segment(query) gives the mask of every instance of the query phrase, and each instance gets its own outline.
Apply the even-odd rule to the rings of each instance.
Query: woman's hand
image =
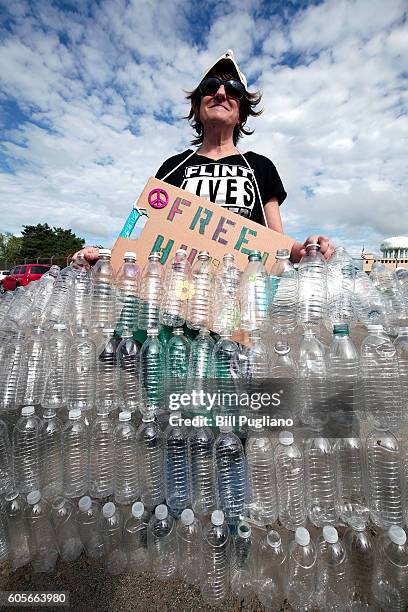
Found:
[[[305,240],[303,244],[299,243],[295,243],[292,248],[291,257],[291,261],[294,263],[298,263],[303,256],[306,255],[306,245],[312,243],[318,243],[320,246],[320,250],[321,254],[325,257],[326,261],[330,259],[334,252],[334,245],[332,241],[326,236],[322,236],[312,235]]]
[[[75,262],[76,261],[78,257],[82,257],[91,265],[95,263],[98,260],[99,256],[99,249],[96,247],[84,247],[84,248],[75,253],[72,258],[73,262]]]

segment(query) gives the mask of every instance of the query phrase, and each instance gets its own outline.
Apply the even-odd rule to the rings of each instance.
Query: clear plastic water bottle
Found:
[[[252,582],[254,571],[254,559],[255,543],[250,524],[244,521],[238,524],[236,532],[232,535],[231,542],[230,584],[231,592],[240,599],[243,599],[248,592],[252,589]]]
[[[309,531],[303,527],[297,527],[295,534],[295,539],[290,543],[288,559],[288,572],[287,597],[291,604],[291,607],[297,612],[307,612],[316,608],[314,604],[317,563],[317,552],[314,544],[310,537]]]
[[[90,558],[95,559],[100,559],[103,555],[103,540],[100,521],[100,510],[97,502],[91,500],[90,496],[83,496],[78,503],[78,508],[76,516],[76,520],[78,525],[80,537],[83,544],[86,555]]]
[[[24,512],[25,518],[29,527],[30,537],[29,541],[31,561],[31,567],[34,572],[48,572],[52,571],[56,563],[59,553],[53,528],[50,521],[49,514],[49,507],[46,501],[42,499],[40,491],[34,490],[29,493],[27,497],[27,505]]]
[[[46,318],[47,316],[48,325],[52,327],[55,324],[67,322],[71,312],[74,284],[74,280],[76,273],[75,269],[71,267],[66,267],[59,272],[55,280],[51,297],[48,304]]]
[[[370,610],[374,608],[373,586],[372,584],[374,572],[375,556],[375,549],[374,540],[369,529],[366,526],[366,521],[360,516],[354,516],[349,518],[349,526],[345,532],[344,537],[344,543],[347,552],[349,564],[349,585],[350,589],[349,604],[351,610]]]
[[[139,485],[138,462],[136,442],[136,432],[131,420],[132,416],[130,412],[123,411],[119,415],[119,422],[116,426],[114,432],[114,453],[113,457],[114,475],[114,499],[117,504],[128,504],[132,503],[138,498],[140,489]]]
[[[150,570],[151,563],[147,545],[147,532],[150,516],[148,512],[146,511],[142,502],[135,502],[132,506],[130,514],[124,524],[124,544],[127,560],[127,571],[133,574],[138,574]]]
[[[400,327],[398,335],[394,342],[397,356],[402,396],[403,405],[408,405],[408,327]]]
[[[201,558],[202,532],[200,521],[195,516],[193,511],[189,508],[183,510],[180,517],[180,521],[177,522],[176,528],[178,559],[177,566],[179,579],[191,585],[198,585],[200,580],[201,570],[200,562]]]
[[[122,338],[117,348],[116,355],[118,374],[118,390],[119,396],[118,400],[120,408],[133,412],[139,408],[140,399],[139,372],[140,346],[138,342],[133,339],[132,332],[128,331],[123,331]]]
[[[79,533],[78,527],[75,518],[74,506],[72,502],[61,496],[57,496],[52,503],[50,515],[52,525],[54,529],[61,558],[65,561],[71,562],[77,560],[82,552],[83,546]]]
[[[221,264],[213,278],[212,291],[212,298],[210,316],[210,328],[215,332],[219,334],[223,332],[232,333],[239,328],[240,320],[240,307],[239,294],[240,272],[235,264],[234,256],[228,253],[224,255]]]
[[[228,525],[225,521],[223,512],[219,510],[214,510],[211,516],[211,521],[203,530],[203,549],[201,580],[200,591],[204,602],[211,605],[219,605],[225,600],[229,593],[230,571],[230,533]]]
[[[248,263],[241,277],[239,290],[240,300],[241,322],[241,328],[247,331],[264,328],[269,320],[270,316],[270,302],[269,279],[268,275],[263,264],[260,251],[252,251],[248,257]]]
[[[357,319],[366,325],[368,324],[383,323],[383,317],[385,309],[385,305],[383,301],[381,293],[377,289],[368,275],[363,271],[356,271],[354,286],[354,293],[353,297],[354,305],[354,309]]]
[[[62,443],[62,424],[56,414],[55,408],[50,408],[44,411],[40,428],[40,465],[41,487],[42,494],[45,499],[52,500],[56,495],[61,495],[63,488],[63,466]]]
[[[155,576],[162,580],[170,579],[175,576],[177,569],[177,548],[176,527],[174,519],[169,513],[166,505],[161,504],[156,507],[155,512],[149,522],[147,535],[148,549],[152,564],[152,571]]]
[[[211,373],[211,361],[215,343],[211,336],[209,331],[205,329],[200,329],[198,334],[191,343],[190,357],[187,375],[187,390],[192,396],[190,408],[192,412],[199,414],[205,412],[206,406],[206,402],[200,398],[198,402],[194,402],[194,397],[191,392],[195,391],[198,395],[201,392],[206,393],[210,385],[209,380]]]
[[[293,531],[298,527],[306,522],[307,512],[305,497],[305,484],[304,461],[302,452],[294,442],[294,438],[292,432],[285,431],[279,433],[279,442],[275,449],[275,456],[276,478],[278,494],[279,520],[286,529]]]
[[[400,326],[406,324],[406,310],[405,301],[400,289],[396,274],[385,265],[379,262],[375,262],[370,272],[370,279],[381,295],[384,308],[383,313],[383,320],[385,330],[392,335],[396,335]]]
[[[32,306],[31,315],[32,321],[35,326],[42,326],[46,324],[49,304],[53,294],[54,286],[55,281],[60,271],[59,266],[53,265],[46,273],[42,275],[40,279],[36,283],[37,285],[36,298]]]
[[[262,605],[268,609],[280,610],[284,602],[286,591],[287,565],[287,554],[280,535],[276,530],[269,530],[265,536],[261,537],[256,549],[252,582],[255,593]]]
[[[320,252],[320,245],[317,243],[311,243],[306,246],[306,254],[301,260],[298,267],[299,295],[298,324],[306,328],[317,326],[322,323],[326,312],[327,288],[327,267],[326,262],[323,256]]]
[[[73,282],[72,311],[70,325],[74,331],[84,328],[89,329],[91,320],[91,308],[92,290],[91,271],[88,263],[83,256],[78,256],[73,265],[76,271]]]
[[[379,422],[384,426],[393,429],[400,426],[402,416],[401,397],[401,391],[396,350],[390,339],[385,333],[381,325],[367,325],[368,335],[363,341],[361,347],[360,367],[361,373],[362,390],[365,406],[366,416]]]
[[[334,252],[327,264],[327,300],[326,323],[331,331],[333,324],[346,323],[350,325],[355,321],[353,294],[354,296],[354,290],[355,268],[353,259],[343,247],[340,246],[335,248]]]
[[[240,369],[243,382],[248,393],[264,390],[263,386],[270,375],[269,358],[267,346],[262,338],[260,330],[251,330],[249,334],[248,344],[244,345],[240,352]]]
[[[329,388],[327,382],[327,369],[324,346],[317,337],[315,333],[312,329],[305,329],[299,349],[298,362],[299,386],[299,409],[300,419],[302,423],[314,431],[321,431],[328,421],[328,400]]]
[[[188,443],[191,466],[191,484],[192,504],[193,512],[199,516],[209,516],[216,507],[216,491],[215,472],[213,462],[214,435],[211,429],[205,425],[191,428],[188,438]]]
[[[21,416],[14,427],[13,434],[13,446],[12,450],[13,474],[14,482],[15,486],[20,493],[25,494],[40,488],[40,431],[41,421],[35,414],[34,406],[27,406],[21,409]]]
[[[127,561],[123,540],[123,518],[120,509],[116,507],[114,503],[108,502],[103,506],[102,511],[101,529],[104,543],[105,568],[108,573],[114,575],[122,574],[126,571]]]
[[[237,343],[232,340],[231,334],[223,332],[214,347],[211,360],[210,372],[212,378],[216,384],[221,397],[226,394],[231,393],[235,393],[239,390],[241,373],[240,370],[240,350]],[[222,414],[235,413],[237,407],[230,403],[225,405],[214,405],[213,412],[221,412]]]
[[[115,318],[116,314],[115,310],[115,277],[111,262],[111,251],[108,249],[99,249],[99,259],[92,268],[92,273],[91,280],[92,284],[91,303],[91,325],[94,329],[107,327],[111,328],[115,326]]]
[[[192,296],[193,290],[193,286],[191,282],[191,267],[187,257],[187,252],[182,249],[178,249],[174,257],[165,271],[163,282],[163,292],[161,298],[159,320],[161,324],[173,327],[179,327],[183,325],[186,318],[188,301]]]
[[[138,300],[138,293],[140,277],[140,268],[136,261],[136,253],[128,251],[124,255],[124,261],[116,277],[116,317],[119,327],[119,334],[125,330],[133,332],[137,330]]]
[[[1,385],[0,386],[0,406],[5,410],[15,410],[19,400],[18,395],[18,384],[21,368],[22,359],[24,354],[23,351],[24,341],[25,337],[23,331],[11,333],[5,344],[2,361],[2,366],[0,376]]]
[[[361,440],[358,436],[352,434],[349,438],[337,438],[333,446],[333,451],[335,463],[337,487],[336,500],[336,514],[344,523],[349,524],[351,519],[360,518],[364,521],[368,521],[369,513],[364,463],[364,451]]]
[[[163,345],[159,338],[159,332],[156,328],[147,330],[147,339],[143,344],[140,353],[140,384],[142,396],[142,405],[140,409],[142,415],[156,415],[161,413],[164,409],[165,363],[165,350]]]
[[[14,571],[28,564],[31,559],[29,543],[29,528],[24,515],[25,505],[25,499],[15,490],[11,489],[5,496],[4,510],[6,517],[9,549],[8,553],[10,568]]]
[[[160,427],[152,415],[147,415],[142,418],[142,423],[139,427],[136,433],[136,442],[138,455],[140,482],[140,498],[147,510],[151,511],[158,505],[164,502],[165,498],[164,485],[164,436]]]
[[[328,355],[327,365],[331,419],[336,419],[340,427],[343,426],[350,426],[356,418],[361,417],[362,409],[360,405],[359,383],[360,379],[359,372],[359,355],[355,346],[349,336],[349,329],[348,324],[335,324],[333,327],[333,336]]]
[[[0,566],[6,566],[9,560],[9,544],[7,530],[6,518],[2,510],[0,513]]]
[[[408,271],[406,268],[402,267],[398,267],[395,271],[396,276],[399,289],[406,303],[407,303],[408,299]]]
[[[42,405],[44,398],[46,382],[50,364],[47,348],[46,337],[42,329],[38,327],[33,329],[31,333],[26,339],[23,345],[23,356],[21,362],[21,368],[18,383],[18,388],[17,399],[19,404],[25,404]]]
[[[392,525],[403,525],[402,493],[401,450],[397,438],[387,429],[377,422],[372,431],[368,434],[366,442],[367,472],[367,479],[370,515],[372,521],[379,527],[386,529]]]
[[[115,411],[118,407],[118,378],[119,372],[117,366],[116,353],[120,340],[114,334],[114,330],[109,328],[104,328],[99,342],[97,346],[96,375],[96,405],[104,408],[109,411]]]
[[[189,368],[191,345],[190,341],[184,334],[182,329],[175,329],[172,336],[169,340],[166,346],[166,373],[167,395],[174,393],[184,393],[186,388],[187,373]]]
[[[110,496],[113,494],[114,455],[114,425],[109,413],[105,407],[98,405],[96,418],[91,424],[89,430],[89,493],[91,497],[101,500]]]
[[[183,510],[187,507],[191,506],[191,469],[188,445],[188,431],[185,425],[180,422],[181,413],[177,412],[172,412],[164,435],[165,441],[165,484],[166,502],[170,512],[174,517],[178,518]]]
[[[274,383],[277,387],[282,398],[282,404],[280,408],[276,410],[276,416],[287,418],[291,418],[295,423],[299,420],[300,407],[300,403],[298,385],[298,372],[297,365],[292,356],[292,352],[290,347],[286,340],[281,341],[277,341],[270,356],[270,368],[269,377],[275,379]]]
[[[248,471],[249,497],[248,510],[251,521],[259,525],[270,525],[278,518],[276,475],[272,466],[274,466],[274,453],[272,437],[264,428],[251,428],[246,442],[245,449]]]
[[[214,444],[214,462],[216,471],[218,495],[219,506],[223,511],[227,523],[231,525],[236,525],[241,519],[245,512],[247,501],[247,467],[246,460],[241,440],[238,437],[232,430],[231,426],[225,425],[220,428],[220,432]]]
[[[25,287],[17,287],[14,291],[14,299],[7,312],[7,314],[3,321],[3,327],[8,328],[15,332],[24,328],[27,327],[31,319],[31,314],[33,303],[33,295],[35,287],[35,283],[31,283]]]
[[[13,475],[12,468],[12,458],[11,447],[9,438],[7,425],[4,421],[0,420],[0,496],[12,486]]]
[[[349,571],[347,553],[343,544],[339,538],[337,530],[331,526],[324,526],[322,535],[319,538],[317,544],[318,559],[317,570],[317,602],[319,609],[336,611],[344,610],[344,605],[350,596],[348,575]]]
[[[191,296],[188,302],[187,313],[186,318],[188,327],[192,329],[208,328],[210,324],[210,317],[211,295],[214,271],[213,265],[209,253],[206,251],[199,252],[197,260],[192,268],[191,275],[191,284],[192,282]]]
[[[408,605],[408,551],[407,536],[404,530],[396,525],[389,526],[388,532],[381,535],[377,545],[376,564],[376,568],[373,581],[374,593],[376,601],[382,610],[389,612],[404,612]]]
[[[272,328],[275,333],[281,335],[290,334],[296,329],[298,314],[298,276],[297,272],[289,260],[290,256],[289,250],[285,249],[279,249],[276,253],[276,260],[272,267],[270,274],[271,306],[271,320]]]
[[[80,409],[85,413],[93,409],[95,401],[95,379],[96,357],[96,347],[87,330],[82,327],[77,333],[72,342],[69,354],[68,395],[68,404],[71,409]]]
[[[326,438],[321,437],[308,439],[305,443],[305,448],[304,452],[305,460],[305,472],[310,521],[317,527],[321,527],[335,523],[337,517],[335,503],[336,486],[333,450],[330,440]]]
[[[71,409],[68,414],[68,419],[63,428],[62,435],[63,475],[63,493],[68,498],[75,498],[80,497],[86,494],[88,489],[88,430],[86,425],[81,417],[81,410],[77,409]]]
[[[71,344],[71,336],[69,335],[65,324],[55,324],[52,331],[49,336],[47,344],[48,356],[48,371],[46,374],[46,383],[43,404],[44,408],[53,408],[57,410],[67,405],[68,387],[68,378],[69,356]]]
[[[140,282],[138,320],[138,329],[144,330],[159,327],[159,312],[160,302],[163,291],[163,267],[160,262],[160,253],[154,252],[149,255],[147,264],[145,266],[141,275]]]

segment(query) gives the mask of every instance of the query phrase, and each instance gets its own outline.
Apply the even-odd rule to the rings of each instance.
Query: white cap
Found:
[[[243,521],[238,524],[237,531],[240,537],[246,539],[250,537],[251,535],[251,528],[249,524],[245,521]]]
[[[124,259],[128,258],[132,258],[132,259],[136,260],[137,257],[135,252],[128,251],[124,253]]]
[[[331,526],[324,526],[323,529],[323,537],[326,542],[331,544],[335,544],[338,540],[338,534],[337,529]]]
[[[295,540],[297,544],[303,546],[307,546],[310,542],[310,534],[308,530],[306,528],[302,527],[298,527],[295,532]]]
[[[113,516],[114,516],[116,509],[115,504],[112,502],[107,502],[103,507],[102,511],[104,518],[110,518]]]
[[[407,538],[407,536],[403,528],[400,527],[395,525],[393,525],[389,528],[388,533],[388,535],[392,542],[400,546],[404,546],[406,542]]]
[[[375,324],[370,323],[366,324],[367,331],[378,331],[383,330],[383,325],[381,324]]]
[[[67,328],[66,324],[62,323],[57,323],[53,325],[53,329],[59,331],[65,330]]]
[[[90,497],[88,496],[84,496],[79,500],[78,504],[79,510],[83,512],[87,512],[91,507],[92,505],[92,501]]]
[[[211,517],[211,521],[213,525],[218,526],[222,525],[224,522],[224,514],[222,510],[216,510],[212,512]]]
[[[182,523],[187,526],[192,524],[194,521],[194,511],[188,508],[184,510],[183,511],[180,518]]]
[[[102,248],[104,249],[99,249],[99,256],[111,256],[111,249],[106,249]]]
[[[292,432],[288,431],[281,431],[279,434],[279,442],[283,445],[288,446],[294,443],[294,437]]]
[[[161,520],[163,520],[167,518],[168,514],[168,509],[166,505],[165,504],[161,504],[157,506],[155,510],[155,515],[156,519]]]
[[[27,502],[29,505],[33,505],[37,504],[40,500],[41,499],[41,495],[40,491],[36,490],[32,491],[27,495]]]
[[[239,79],[247,90],[247,80],[245,76],[240,69],[236,61],[235,60],[233,50],[229,49],[222,55],[205,70],[202,75],[200,82],[204,79],[211,70],[220,62],[231,62],[234,67]]]
[[[21,413],[22,416],[30,416],[34,414],[35,412],[35,407],[33,406],[26,406],[22,408]]]
[[[143,515],[144,511],[144,505],[142,502],[138,501],[139,502],[135,502],[132,506],[131,511],[134,518],[139,518]]]
[[[68,414],[68,418],[71,420],[76,420],[80,418],[81,418],[81,409],[71,409]]]
[[[130,411],[123,411],[119,413],[119,421],[121,422],[125,422],[130,421],[132,416]]]
[[[176,254],[186,254],[187,256],[187,251],[184,249],[177,249],[176,252]]]
[[[159,333],[159,329],[157,328],[148,328],[147,331],[147,335],[153,335],[157,336]]]
[[[106,334],[113,335],[115,331],[113,328],[103,328],[102,333]]]

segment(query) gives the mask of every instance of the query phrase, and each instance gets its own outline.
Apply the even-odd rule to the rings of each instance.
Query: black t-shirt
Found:
[[[247,218],[263,225],[263,213],[261,207],[272,198],[276,197],[280,205],[285,199],[287,195],[275,166],[268,158],[250,151],[245,156],[253,172],[248,167],[240,154],[235,154],[216,160],[195,153],[165,179],[168,183],[205,198]],[[190,149],[166,160],[156,173],[156,178],[162,179],[191,153]],[[255,174],[262,200],[260,203],[252,172]]]

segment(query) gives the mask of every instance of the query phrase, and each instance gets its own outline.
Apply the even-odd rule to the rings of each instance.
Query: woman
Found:
[[[158,170],[156,177],[209,200],[278,232],[283,233],[279,207],[287,196],[275,165],[267,158],[252,152],[242,154],[236,147],[239,137],[253,133],[244,126],[249,116],[257,116],[262,112],[254,110],[262,96],[247,91],[247,81],[234,59],[233,52],[229,50],[205,71],[197,88],[186,97],[192,102],[188,117],[197,135],[192,143],[200,146],[196,151],[191,149],[167,159]],[[305,253],[305,245],[310,242],[319,242],[322,254],[329,260],[334,249],[330,240],[323,236],[309,236],[303,244],[295,243],[292,248],[291,261],[298,262]],[[98,257],[98,250],[90,246],[81,251],[90,262]]]

